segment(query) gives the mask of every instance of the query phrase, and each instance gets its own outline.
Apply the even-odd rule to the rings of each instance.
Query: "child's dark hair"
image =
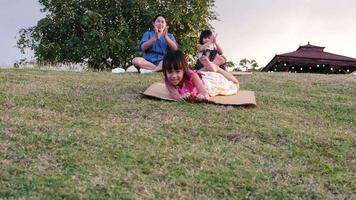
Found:
[[[212,35],[212,31],[208,30],[205,30],[201,32],[199,39],[199,44],[202,45],[204,44],[203,41],[204,38],[207,38],[211,36]]]
[[[152,21],[153,24],[157,19],[159,17],[163,17],[165,20],[167,25],[168,23],[166,16],[162,14],[158,14],[155,16],[154,17]]]
[[[188,78],[187,75],[189,68],[186,58],[183,52],[179,50],[175,50],[177,51],[171,51],[167,52],[163,59],[162,68],[162,70],[166,80],[167,80],[167,73],[171,72],[174,70],[183,70],[184,75],[184,79]]]

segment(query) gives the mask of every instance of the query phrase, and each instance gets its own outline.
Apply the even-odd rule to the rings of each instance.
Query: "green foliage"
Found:
[[[244,67],[245,71],[257,71],[259,70],[259,66],[256,60],[252,59],[253,60],[249,60],[245,58],[243,59],[241,59],[239,64],[243,69]]]
[[[232,61],[228,61],[227,64],[228,67],[235,67],[236,65],[237,64]]]
[[[156,14],[163,14],[167,16],[168,22],[170,27],[169,32],[173,33],[180,45],[180,48],[189,54],[195,54],[199,33],[204,29],[211,28],[208,22],[217,18],[213,10],[215,0],[189,0],[185,1],[175,0],[171,1],[153,0],[103,0],[99,1],[95,0],[38,0],[43,7],[42,11],[46,13],[46,17],[38,21],[37,26],[19,30],[20,38],[18,41],[18,46],[23,54],[26,47],[34,50],[35,56],[39,62],[50,63],[77,62],[82,62],[87,61],[90,67],[100,70],[108,69],[118,66],[128,67],[132,59],[137,53],[137,45],[143,33],[152,27],[151,21]]]

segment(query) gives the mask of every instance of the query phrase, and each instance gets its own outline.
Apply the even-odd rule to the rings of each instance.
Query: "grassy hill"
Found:
[[[239,77],[242,89],[255,90],[258,107],[250,109],[239,107],[161,101],[147,98],[140,95],[151,83],[161,80],[161,74],[133,74],[87,73],[2,69],[0,75],[0,198],[69,199],[232,199],[355,199],[356,187],[356,144],[356,75],[326,75],[271,73],[257,73],[248,77]]]

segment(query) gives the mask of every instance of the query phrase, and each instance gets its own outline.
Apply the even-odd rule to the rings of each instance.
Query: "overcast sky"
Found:
[[[18,32],[21,28],[25,28],[36,25],[36,22],[44,16],[40,11],[40,6],[37,0],[0,0],[0,66],[12,66],[15,61],[20,59],[22,56],[19,50],[16,46],[17,39],[14,37],[18,37]]]
[[[312,44],[326,47],[325,51],[356,58],[356,0],[216,0],[216,10],[219,15],[219,21],[212,22],[218,35],[218,40],[224,51],[224,53],[228,59],[238,63],[241,58],[256,59],[260,66],[265,66],[273,57],[276,54],[284,53],[296,50],[299,45],[303,45],[308,43],[308,41]],[[43,17],[38,0],[0,0],[0,66],[9,66],[22,57],[19,50],[15,47],[19,29],[29,27],[35,25],[37,21]]]
[[[307,44],[308,40],[312,44],[326,47],[325,51],[356,58],[356,0],[216,0],[216,9],[220,16],[220,21],[212,23],[219,35],[221,45],[228,59],[238,62],[241,58],[256,59],[260,66],[265,66],[272,59],[275,54],[279,54],[294,51],[301,45]]]

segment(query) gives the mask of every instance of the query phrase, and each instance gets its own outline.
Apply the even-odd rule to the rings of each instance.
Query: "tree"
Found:
[[[196,46],[199,34],[204,29],[211,28],[209,21],[216,19],[216,15],[213,10],[215,0],[110,0],[38,0],[43,7],[41,11],[46,13],[46,17],[38,21],[36,26],[19,30],[20,37],[18,41],[18,46],[23,53],[26,47],[34,50],[35,57],[38,62],[52,63],[75,62],[80,62],[87,61],[89,66],[98,70],[110,69],[116,66],[121,66],[125,68],[131,65],[131,60],[137,53],[137,45],[143,33],[152,27],[151,19],[157,14],[163,14],[167,16],[169,25],[169,32],[174,34],[182,49],[187,53],[191,55],[196,54]]]
[[[244,71],[257,71],[259,68],[257,61],[253,59],[251,60],[249,60],[245,58],[243,59],[241,59],[239,65],[244,69],[246,70]]]

